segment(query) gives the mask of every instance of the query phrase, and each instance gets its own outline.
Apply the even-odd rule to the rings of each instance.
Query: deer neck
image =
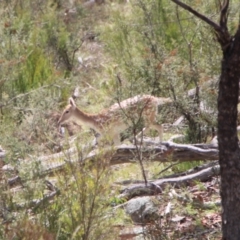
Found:
[[[100,133],[99,127],[96,121],[95,120],[95,115],[86,113],[82,111],[78,108],[76,108],[73,115],[74,120],[78,122],[83,125],[87,126],[94,129],[95,130]]]

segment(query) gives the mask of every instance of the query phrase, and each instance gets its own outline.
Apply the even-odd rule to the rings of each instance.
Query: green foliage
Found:
[[[107,239],[111,239],[111,223],[110,216],[112,215],[111,210],[108,206],[110,204],[108,195],[110,195],[108,182],[109,172],[104,166],[104,159],[96,159],[96,161],[100,161],[103,163],[93,163],[99,165],[91,170],[86,166],[81,165],[77,167],[75,166],[69,166],[68,174],[63,176],[59,176],[61,180],[60,181],[61,197],[56,200],[43,215],[43,218],[50,224],[49,229],[53,229],[58,232],[58,239],[104,239],[107,235]],[[52,217],[54,213],[55,218]]]
[[[114,2],[107,2],[103,7],[87,10],[74,0],[73,6],[62,0],[35,1],[27,0],[0,2],[0,30],[1,38],[0,61],[1,74],[0,79],[0,129],[1,143],[8,152],[5,161],[18,168],[23,159],[31,159],[35,156],[49,154],[55,152],[57,147],[64,145],[57,131],[57,113],[64,105],[74,89],[78,86],[80,91],[81,104],[91,112],[96,112],[103,107],[122,99],[136,95],[146,93],[174,99],[174,111],[170,108],[159,117],[161,122],[168,122],[170,117],[174,119],[175,111],[186,117],[189,128],[187,142],[197,142],[205,139],[209,128],[216,125],[216,108],[217,82],[211,86],[205,84],[219,74],[219,61],[221,56],[213,38],[205,24],[167,0],[139,0],[118,4]],[[79,160],[78,165],[70,165],[59,174],[45,177],[49,181],[53,182],[61,194],[37,207],[29,207],[33,199],[42,199],[48,192],[39,162],[30,165],[26,160],[26,167],[19,170],[18,174],[23,180],[22,188],[16,193],[1,184],[0,207],[7,213],[3,217],[10,222],[15,238],[23,239],[28,235],[30,239],[44,238],[45,230],[54,235],[56,239],[115,239],[112,226],[117,223],[125,224],[129,221],[120,208],[118,213],[112,213],[112,205],[122,204],[125,200],[117,198],[117,189],[110,189],[110,175],[106,156],[101,156],[90,166],[84,166]],[[210,15],[212,19],[217,18],[219,10],[212,2],[186,0],[191,6]],[[135,163],[115,175],[116,181],[132,178],[142,179],[142,173]],[[234,31],[237,25],[236,16],[238,3],[234,1],[234,7],[230,9],[230,30]],[[174,172],[184,171],[199,164],[199,162],[182,163],[172,168]],[[188,89],[205,86],[202,91],[196,91],[192,99],[187,96]],[[200,103],[203,99],[210,108],[210,112],[199,112]],[[160,171],[159,166],[150,162],[146,172]],[[198,213],[190,204],[186,209],[186,213],[193,215]],[[5,229],[0,225],[0,239],[4,235]],[[159,228],[158,234],[162,233],[161,224],[157,223]],[[73,15],[67,13],[74,9]],[[76,60],[79,56],[83,63]],[[79,149],[79,158],[83,153]],[[86,37],[93,34],[93,39]],[[85,135],[81,131],[81,138]],[[9,174],[7,178],[15,176]],[[28,233],[32,229],[33,235]],[[80,144],[85,143],[81,139]]]
[[[45,232],[53,234],[58,239],[80,239],[84,240],[99,239],[115,239],[115,234],[112,225],[115,217],[111,208],[111,202],[112,196],[110,189],[109,181],[111,176],[108,164],[108,157],[103,154],[100,158],[96,158],[93,163],[85,164],[80,163],[81,160],[73,165],[69,163],[63,171],[59,174],[55,173],[54,177],[46,179],[42,176],[42,167],[41,163],[37,161],[32,164],[26,162],[21,164],[19,175],[21,177],[24,188],[13,195],[11,192],[5,189],[2,193],[4,198],[4,203],[1,202],[1,208],[8,209],[9,214],[3,217],[11,222],[13,216],[9,213],[18,210],[11,225],[12,232],[16,232],[16,236],[26,237],[22,229],[27,233],[28,229],[27,225],[36,223],[39,227],[43,228],[42,235]],[[57,179],[57,187],[58,194],[50,201],[44,201],[40,204],[35,205],[33,199],[43,199],[49,192],[46,188],[46,181],[53,182]],[[32,235],[40,237],[39,229],[31,229]],[[79,150],[79,156],[85,154]],[[30,215],[34,215],[34,218],[30,220]],[[22,225],[21,229],[18,225]],[[2,229],[0,227],[0,234]]]
[[[112,197],[114,198],[110,199],[111,205],[115,206],[116,205],[122,204],[127,201],[126,200],[126,199],[116,197]]]
[[[113,85],[113,91],[124,98],[138,94],[147,93],[163,97],[168,96],[175,100],[175,106],[180,113],[184,115],[189,124],[188,138],[190,142],[197,142],[202,141],[206,138],[203,133],[208,126],[215,126],[214,115],[216,118],[216,92],[213,97],[215,101],[207,101],[205,91],[196,93],[192,99],[187,96],[189,89],[200,87],[219,73],[219,54],[212,54],[219,51],[209,32],[204,23],[195,17],[191,17],[188,13],[175,5],[170,1],[163,0],[153,1],[141,0],[132,2],[132,6],[124,11],[115,10],[112,14],[112,24],[104,28],[102,38],[106,44],[106,49],[117,65],[116,71],[120,77],[121,82],[114,80]],[[210,102],[213,110],[207,118],[199,111],[201,100]],[[206,10],[211,6],[207,3],[200,5],[196,3],[196,8],[201,7],[201,10]],[[215,5],[210,7],[214,9]]]
[[[53,111],[57,109],[57,102],[68,98],[72,89],[66,78],[66,73],[70,74],[74,61],[73,49],[77,49],[75,45],[79,40],[77,37],[72,39],[74,33],[68,31],[67,27],[64,21],[64,13],[58,12],[51,1],[5,1],[0,3],[1,18],[0,23],[1,44],[0,59],[1,74],[0,81],[0,105],[1,107],[0,120],[1,143],[7,148],[13,150],[11,154],[15,155],[15,152],[21,152],[21,155],[29,153],[33,150],[33,142],[38,143],[47,141],[46,131],[52,135],[53,128],[53,124],[46,123],[46,117],[50,115]],[[15,140],[20,144],[15,144]]]
[[[189,162],[183,162],[178,164],[173,167],[172,166],[172,171],[175,173],[184,172],[188,170],[198,166],[201,165],[201,161],[193,161]]]
[[[66,49],[67,47],[70,34],[68,33],[65,25],[62,19],[60,19],[53,8],[49,7],[48,2],[41,2],[41,8],[39,8],[35,2],[27,1],[20,2],[14,5],[11,1],[7,4],[1,4],[0,7],[4,5],[5,9],[1,22],[4,27],[0,30],[2,34],[2,44],[4,47],[0,54],[4,65],[5,63],[5,69],[0,79],[8,78],[3,83],[0,90],[10,97],[18,93],[24,93],[30,90],[35,89],[46,84],[50,84],[56,82],[56,71],[55,67],[59,49]]]
[[[53,71],[51,67],[51,64],[50,59],[47,59],[44,54],[40,48],[35,47],[30,52],[28,56],[24,65],[15,82],[15,87],[18,92],[23,93],[28,91],[29,90],[42,86],[45,84],[51,83],[51,75]]]

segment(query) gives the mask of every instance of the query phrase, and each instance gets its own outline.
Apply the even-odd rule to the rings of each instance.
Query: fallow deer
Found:
[[[158,131],[160,141],[162,141],[163,130],[162,125],[156,122],[156,118],[158,106],[163,104],[172,102],[171,98],[160,98],[149,95],[139,95],[132,98],[127,99],[121,102],[115,104],[97,114],[89,114],[81,110],[77,107],[73,98],[69,98],[69,104],[64,110],[58,122],[59,127],[65,122],[70,120],[74,120],[79,123],[93,129],[97,132],[102,136],[106,136],[109,140],[113,141],[115,145],[120,144],[120,134],[126,129],[131,126],[133,126],[140,120],[138,119],[143,119],[145,127],[144,131],[149,131],[147,130],[153,129]]]

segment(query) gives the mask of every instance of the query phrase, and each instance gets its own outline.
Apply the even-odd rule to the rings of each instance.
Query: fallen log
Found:
[[[218,149],[210,144],[208,144],[197,146],[185,144],[178,144],[171,142],[164,142],[155,146],[153,143],[151,147],[143,148],[139,148],[133,145],[125,145],[119,146],[111,160],[111,165],[131,162],[132,160],[136,159],[137,153],[140,150],[143,158],[148,160],[161,162],[178,161],[182,162],[185,161],[197,161],[218,160]]]
[[[220,166],[216,163],[216,165],[207,168],[194,173],[188,175],[170,178],[166,178],[155,180],[150,181],[146,184],[144,183],[132,184],[132,185],[121,190],[120,198],[129,199],[130,199],[137,196],[149,195],[153,195],[161,192],[167,185],[171,185],[178,188],[191,185],[195,182],[197,181],[201,181],[202,182],[210,180],[213,176],[219,175],[220,170]]]
[[[109,164],[112,165],[136,162],[139,160],[139,153],[141,153],[141,160],[146,161],[171,162],[176,161],[182,162],[187,161],[199,161],[218,160],[218,151],[217,147],[210,144],[191,145],[187,144],[177,144],[169,141],[160,143],[150,140],[144,143],[151,146],[121,145],[116,148],[111,147],[104,149],[96,149],[89,152],[89,147],[79,149],[77,146],[53,155],[38,157],[31,156],[31,158],[20,162],[17,169],[20,174],[26,170],[32,169],[37,173],[38,177],[47,175],[63,169],[69,164],[83,164],[88,161],[96,162],[96,159],[109,159]],[[12,168],[6,165],[1,169],[7,172]],[[8,181],[12,185],[15,181]]]
[[[211,167],[214,167],[218,165],[218,161],[213,161],[211,162],[197,166],[184,172],[178,173],[173,173],[175,174],[165,176],[160,178],[161,177],[158,177],[158,179],[167,179],[171,178],[171,179],[183,176],[185,176],[196,173],[202,170],[207,169]],[[142,184],[145,182],[142,180],[129,179],[129,180],[118,181],[114,183],[118,185],[123,185],[138,184]],[[154,179],[156,179],[157,177],[155,176],[158,176],[162,173],[164,172],[164,170],[159,173],[155,175]]]

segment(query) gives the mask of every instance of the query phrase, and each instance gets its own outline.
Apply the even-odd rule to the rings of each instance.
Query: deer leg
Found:
[[[144,120],[145,126],[146,126],[144,130],[142,131],[147,132],[151,129],[156,130],[158,133],[160,142],[162,142],[163,136],[163,131],[162,124],[158,124],[156,121],[156,111],[151,111],[153,112],[145,112],[144,116],[143,114]]]
[[[150,129],[150,127],[146,127],[142,129],[143,130],[139,132],[136,136],[136,138],[143,136],[144,132],[145,134],[149,133]]]
[[[145,133],[145,134],[149,132],[151,128],[152,129],[158,131],[159,137],[160,142],[162,142],[163,136],[163,130],[162,125],[158,124],[152,124],[148,127],[145,127],[141,132],[136,135],[137,138],[140,137]]]
[[[113,143],[115,145],[120,145],[121,143],[120,138],[120,134],[118,133],[112,133],[110,134],[106,135],[108,134],[106,134],[98,136],[97,140],[98,144],[98,145],[102,146],[111,144]]]
[[[149,128],[153,129],[157,131],[158,131],[159,137],[160,142],[162,142],[163,138],[163,128],[161,124],[160,124],[155,123],[151,124]]]

